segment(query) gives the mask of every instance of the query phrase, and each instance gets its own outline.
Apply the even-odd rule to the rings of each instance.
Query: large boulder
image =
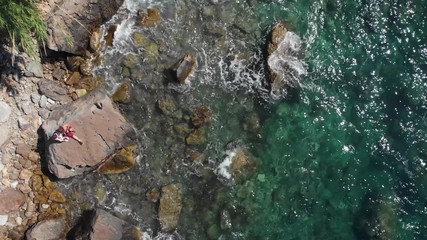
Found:
[[[104,90],[98,89],[71,103],[57,108],[52,111],[47,120],[43,123],[42,127],[46,144],[46,158],[48,170],[58,178],[66,178],[84,173],[97,167],[103,160],[107,159],[120,149],[130,146],[135,144],[136,133],[131,124],[129,124],[111,100]],[[58,143],[54,142],[50,139],[59,126],[66,123],[71,124],[76,131],[75,133],[84,143],[81,145],[72,139],[67,142]]]
[[[95,214],[94,218],[92,220],[92,229],[89,239],[92,240],[117,240],[122,239],[124,228],[127,225],[126,222],[101,209],[98,209]]]
[[[267,47],[268,57],[267,63],[270,75],[268,84],[270,88],[271,95],[274,97],[279,97],[283,96],[288,88],[292,88],[299,87],[302,76],[307,74],[306,66],[305,65],[301,58],[302,41],[296,33],[288,30],[283,22],[278,22],[273,28],[270,34],[270,40]]]
[[[48,37],[47,46],[50,50],[67,52],[78,55],[84,55],[85,51],[88,47],[91,33],[98,27],[107,20],[112,17],[123,3],[124,0],[81,0],[77,1],[59,1],[48,15],[47,23],[48,29]]]

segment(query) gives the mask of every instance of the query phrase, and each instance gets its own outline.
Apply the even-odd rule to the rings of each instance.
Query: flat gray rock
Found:
[[[0,101],[0,123],[4,123],[8,121],[9,119],[9,117],[11,113],[11,107],[10,109],[9,105],[4,102]]]

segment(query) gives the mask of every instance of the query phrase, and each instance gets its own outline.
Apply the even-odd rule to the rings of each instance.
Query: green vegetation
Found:
[[[8,38],[14,47],[19,47],[24,51],[34,57],[36,56],[38,44],[43,42],[47,36],[46,26],[40,14],[35,5],[38,0],[0,0],[0,32],[4,32],[8,34]]]

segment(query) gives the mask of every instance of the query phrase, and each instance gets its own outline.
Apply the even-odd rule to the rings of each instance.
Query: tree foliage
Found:
[[[7,33],[7,39],[9,39],[14,47],[19,47],[26,52],[34,57],[36,56],[38,44],[42,43],[46,39],[47,35],[46,26],[36,6],[36,2],[39,0],[0,0],[0,33]]]

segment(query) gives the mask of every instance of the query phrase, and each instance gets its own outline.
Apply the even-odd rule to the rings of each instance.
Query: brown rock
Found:
[[[117,25],[110,25],[109,30],[108,28],[107,35],[105,37],[106,45],[109,46],[113,46],[114,35],[116,30],[117,30]]]
[[[64,231],[66,226],[66,223],[64,218],[56,218],[54,219],[49,219],[41,221],[37,223],[30,228],[25,235],[27,240],[53,240],[64,239],[64,235],[65,235]]]
[[[206,132],[205,128],[198,128],[191,132],[186,138],[186,143],[189,145],[201,145],[205,143],[206,141]]]
[[[119,7],[123,4],[123,0],[81,0],[79,1],[61,1],[57,2],[57,7],[52,8],[52,12],[48,13],[47,25],[48,29],[48,34],[47,47],[52,50],[62,52],[66,52],[78,55],[84,56],[89,43],[91,32],[88,31],[100,26],[104,22],[115,14]]]
[[[18,144],[16,147],[15,153],[20,155],[24,158],[29,158],[30,155],[32,151],[32,147],[31,146],[27,144],[21,143],[22,144]]]
[[[98,209],[92,221],[92,230],[90,234],[90,240],[118,240],[122,238],[123,228],[126,222],[118,218],[103,210]]]
[[[7,188],[0,192],[0,214],[7,214],[11,212],[17,211],[25,202],[25,197],[23,193],[21,192],[12,188]]]
[[[71,102],[71,97],[67,96],[67,92],[64,87],[63,87],[58,83],[53,81],[47,80],[40,80],[38,83],[39,89],[42,94],[56,101],[60,101],[62,103],[66,103]]]
[[[194,149],[187,147],[185,150],[185,156],[190,160],[193,162],[202,163],[205,159],[205,155]]]
[[[197,107],[193,112],[191,116],[191,120],[192,124],[196,127],[200,127],[204,125],[206,125],[212,122],[212,111],[209,107],[205,106],[199,106],[201,107]]]
[[[45,140],[48,144],[46,146],[46,156],[48,168],[53,174],[59,178],[66,178],[80,174],[91,169],[119,149],[132,145],[134,145],[136,134],[132,126],[128,123],[124,117],[113,103],[104,90],[96,90],[68,105],[63,106],[54,110],[46,121],[42,125]],[[76,131],[76,135],[85,142],[82,145],[72,139],[67,142],[55,143],[49,140],[52,135],[63,123],[71,124]]]
[[[137,14],[137,18],[136,21],[138,26],[145,27],[152,27],[158,22],[161,20],[161,17],[159,9],[155,8],[150,8],[146,9],[142,9],[138,10]]]
[[[160,190],[156,188],[149,190],[146,194],[147,199],[152,202],[157,202],[159,200],[160,196]]]
[[[125,82],[119,87],[113,95],[112,97],[113,101],[120,103],[130,103],[131,97],[131,86],[129,82]]]
[[[231,172],[233,177],[236,182],[241,182],[247,179],[256,171],[257,167],[257,163],[253,157],[246,149],[239,147],[235,150],[236,154],[232,160],[231,168]]]
[[[74,72],[70,75],[66,81],[66,84],[69,85],[74,85],[78,83],[81,77],[81,76],[80,72],[76,71]]]
[[[194,56],[189,54],[188,54],[179,61],[172,69],[175,74],[175,77],[177,81],[181,84],[185,84],[190,76],[193,72],[195,67],[196,61]]]
[[[138,146],[134,145],[132,146],[126,147],[119,150],[117,154],[114,156],[112,160],[108,161],[100,168],[100,172],[104,173],[105,174],[116,174],[121,173],[127,171],[133,167],[136,163],[136,158],[135,154],[136,154],[137,147]]]
[[[162,187],[162,191],[160,200],[159,211],[159,219],[161,226],[161,230],[164,232],[168,232],[172,231],[177,227],[182,206],[182,194],[180,186],[176,184],[171,184]]]
[[[49,200],[53,201],[54,202],[61,203],[65,203],[66,201],[66,199],[62,193],[58,190],[53,190],[49,195]]]
[[[71,57],[67,57],[66,61],[66,65],[68,69],[69,70],[73,72],[79,71],[80,65],[84,60],[84,58],[80,56],[69,56]]]
[[[95,52],[99,50],[101,46],[101,41],[103,32],[102,28],[96,28],[93,32],[92,30],[92,34],[90,38],[90,43],[89,45],[92,51],[96,51]]]

